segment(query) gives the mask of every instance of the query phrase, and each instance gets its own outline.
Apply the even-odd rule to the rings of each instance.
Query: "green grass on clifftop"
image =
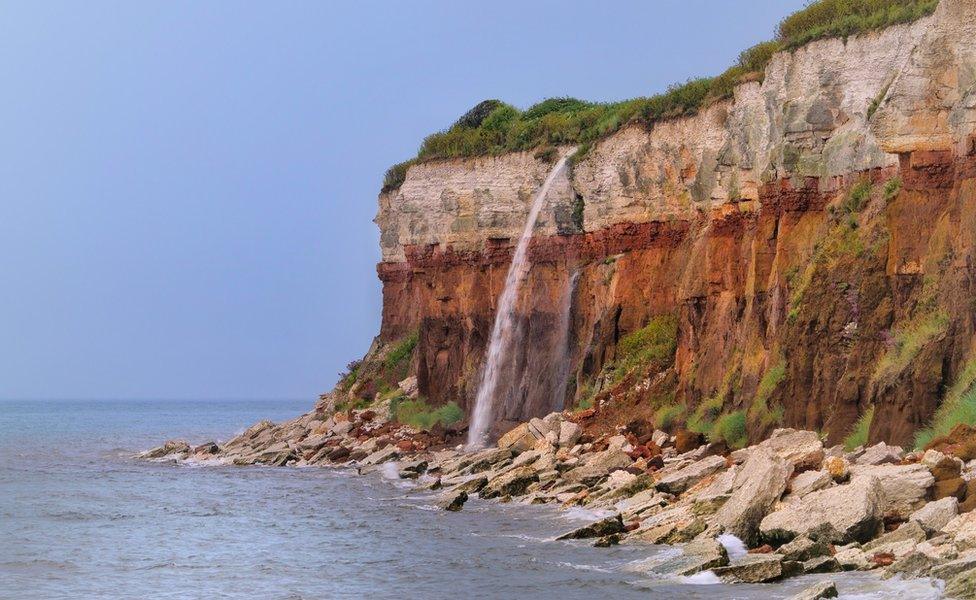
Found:
[[[595,141],[611,134],[628,124],[640,124],[648,127],[660,120],[694,114],[711,103],[730,97],[736,85],[744,81],[762,79],[766,67],[776,52],[795,49],[817,39],[849,36],[919,19],[932,13],[939,0],[817,0],[780,22],[775,39],[758,44],[742,52],[734,65],[718,76],[692,79],[682,84],[673,85],[661,94],[613,103],[594,103],[571,98],[549,98],[523,111],[498,100],[485,100],[466,113],[448,129],[428,136],[423,142],[416,157],[391,167],[384,178],[383,192],[400,188],[409,167],[419,161],[447,158],[493,155],[567,144],[580,144],[582,153]]]

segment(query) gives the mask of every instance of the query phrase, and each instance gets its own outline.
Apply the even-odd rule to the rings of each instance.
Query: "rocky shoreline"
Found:
[[[221,446],[213,442],[194,447],[177,440],[139,454],[142,459],[210,464],[350,467],[364,473],[380,471],[416,481],[419,487],[440,492],[439,507],[458,512],[471,496],[507,502],[587,507],[611,515],[568,533],[558,539],[593,539],[595,547],[622,543],[679,545],[683,554],[650,559],[643,567],[648,574],[687,576],[709,571],[726,583],[773,582],[799,574],[878,570],[882,577],[927,577],[944,580],[947,598],[976,598],[976,480],[976,461],[965,462],[953,455],[954,446],[912,453],[883,443],[846,453],[840,446],[825,448],[818,433],[780,428],[762,443],[730,452],[724,445],[704,444],[698,435],[682,430],[673,435],[635,422],[614,434],[591,438],[578,423],[586,414],[556,413],[519,425],[501,437],[495,447],[466,453],[449,432],[422,432],[390,420],[379,410],[333,411],[321,404],[315,411],[279,425],[264,420]],[[820,582],[796,598],[825,598],[837,594],[833,584]]]

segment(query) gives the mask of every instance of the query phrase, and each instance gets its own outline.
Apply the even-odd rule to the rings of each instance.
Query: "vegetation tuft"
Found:
[[[390,350],[384,359],[384,366],[387,371],[393,371],[403,364],[412,354],[418,341],[418,332],[415,331],[402,339]]]
[[[396,189],[404,181],[407,168],[417,160],[489,155],[576,143],[579,147],[577,163],[594,142],[632,123],[649,127],[659,120],[695,114],[712,103],[732,96],[735,86],[745,81],[762,79],[767,66],[776,52],[795,49],[814,40],[831,37],[846,37],[896,24],[912,22],[933,12],[939,0],[817,0],[782,20],[775,39],[758,44],[742,52],[734,65],[716,77],[692,79],[683,84],[672,86],[659,95],[609,103],[593,103],[571,98],[549,98],[523,111],[495,99],[482,101],[466,113],[448,129],[428,136],[423,142],[415,159],[396,165],[389,170],[384,180],[384,192]]]
[[[770,401],[775,390],[786,377],[786,360],[780,360],[766,371],[759,383],[755,396],[748,410],[748,418],[750,422],[764,429],[782,422],[784,411],[782,406],[770,407]]]
[[[946,436],[956,425],[963,424],[971,425],[976,423],[976,358],[967,362],[953,385],[947,392],[928,427],[917,432],[914,440],[916,449],[922,449],[936,437]]]
[[[845,449],[850,451],[860,446],[866,445],[868,441],[868,436],[874,413],[874,406],[871,406],[866,412],[861,415],[850,434],[845,438],[844,443]]]
[[[431,408],[423,398],[411,399],[401,395],[392,399],[390,405],[391,417],[398,422],[417,429],[429,430],[438,424],[446,426],[459,422],[465,414],[456,403],[452,402],[437,408]]]

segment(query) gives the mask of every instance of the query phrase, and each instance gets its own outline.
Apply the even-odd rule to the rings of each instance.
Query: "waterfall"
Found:
[[[470,426],[467,445],[469,449],[478,449],[485,445],[491,423],[504,358],[508,355],[519,340],[515,325],[515,306],[521,286],[530,267],[527,258],[527,250],[535,225],[549,189],[564,168],[571,152],[560,159],[549,174],[533,200],[525,226],[517,244],[498,304],[490,338],[485,366],[476,398]]]
[[[556,342],[552,345],[555,379],[552,390],[551,411],[562,411],[565,407],[566,388],[570,372],[570,348],[569,341],[571,310],[574,296],[579,276],[579,270],[574,270],[567,283],[567,287],[561,298],[559,316],[556,325]]]

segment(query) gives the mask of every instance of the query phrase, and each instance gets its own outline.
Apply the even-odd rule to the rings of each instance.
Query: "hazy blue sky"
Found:
[[[608,2],[312,2],[27,2],[0,3],[0,337],[0,398],[211,398],[312,397],[333,385],[338,370],[367,349],[379,326],[378,233],[372,222],[381,175],[390,164],[412,156],[424,135],[444,127],[478,101],[493,96],[524,107],[548,96],[570,95],[593,100],[613,100],[660,92],[670,83],[722,71],[744,47],[770,37],[777,21],[802,4],[802,0],[703,0]]]

